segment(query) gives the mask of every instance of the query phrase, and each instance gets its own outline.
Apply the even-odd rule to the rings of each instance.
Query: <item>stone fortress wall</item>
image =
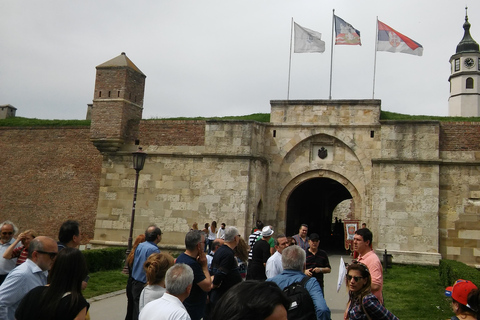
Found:
[[[289,198],[298,186],[313,179],[327,178],[343,186],[352,198],[348,218],[366,222],[374,233],[374,246],[379,254],[386,249],[395,256],[396,262],[436,265],[441,257],[460,260],[473,265],[480,264],[480,253],[477,248],[480,237],[479,211],[480,205],[480,123],[443,123],[436,121],[380,121],[380,100],[305,100],[271,101],[271,119],[268,124],[249,121],[192,121],[141,120],[145,75],[123,54],[98,67],[90,127],[60,128],[0,128],[0,158],[3,165],[0,170],[0,219],[12,219],[21,229],[34,228],[39,232],[56,238],[58,228],[65,219],[73,218],[81,221],[83,240],[95,246],[126,245],[129,230],[135,172],[132,168],[131,153],[141,145],[148,155],[145,166],[140,175],[135,221],[134,236],[143,232],[148,225],[156,223],[165,234],[161,246],[177,250],[183,248],[184,235],[195,221],[202,224],[214,220],[238,227],[243,236],[247,236],[256,218],[273,225],[277,232],[286,232]]]
[[[260,217],[280,230],[284,229],[285,216],[283,201],[300,180],[321,176],[329,176],[351,186],[353,198],[359,208],[353,215],[370,225],[375,235],[375,248],[393,251],[397,261],[404,255],[405,262],[433,263],[440,253],[445,258],[460,260],[472,265],[479,264],[480,215],[480,159],[479,123],[398,122],[380,121],[372,126],[340,129],[326,125],[283,125],[272,122],[267,124],[239,121],[177,121],[141,120],[139,135],[148,154],[147,163],[140,175],[135,234],[141,233],[148,224],[156,223],[165,231],[164,246],[177,248],[182,246],[184,234],[193,222],[222,221],[239,227],[246,236],[255,218]],[[83,242],[112,245],[125,244],[128,236],[135,173],[130,164],[133,146],[113,157],[102,156],[90,141],[90,128],[2,128],[0,130],[1,184],[0,219],[12,219],[23,230],[30,228],[55,238],[62,220],[78,219],[82,225]],[[322,164],[312,160],[311,151],[319,143],[332,149],[331,159]],[[359,161],[363,157],[369,159],[366,166]]]

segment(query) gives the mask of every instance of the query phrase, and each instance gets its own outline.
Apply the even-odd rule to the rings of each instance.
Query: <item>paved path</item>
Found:
[[[90,314],[91,320],[122,320],[125,318],[127,299],[126,300],[125,289],[120,291],[89,299],[90,305]],[[332,314],[332,320],[343,320],[343,315],[348,298],[344,283],[337,294],[338,269],[341,255],[334,255],[329,257],[332,268],[332,273],[325,275],[325,297]],[[346,255],[342,257],[346,262],[350,262],[351,258],[350,256]]]

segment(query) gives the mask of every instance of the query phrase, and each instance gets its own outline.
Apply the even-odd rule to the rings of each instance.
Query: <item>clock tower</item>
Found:
[[[450,86],[449,109],[449,116],[476,117],[480,117],[480,57],[479,44],[470,36],[470,23],[466,12],[464,27],[464,34],[463,38],[457,46],[455,54],[451,56],[450,60],[451,70],[451,74],[449,78]]]

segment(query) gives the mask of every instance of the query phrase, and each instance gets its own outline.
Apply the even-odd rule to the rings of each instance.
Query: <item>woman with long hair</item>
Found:
[[[213,248],[212,247],[213,242],[216,238],[217,229],[217,223],[216,221],[212,221],[212,223],[208,229],[208,234],[207,238],[208,242],[208,251],[206,252],[210,252]]]
[[[355,261],[347,267],[346,284],[349,295],[349,300],[347,304],[347,309],[344,316],[344,319],[351,319],[388,320],[398,320],[398,318],[385,308],[380,302],[376,296],[371,293],[371,275],[366,265]]]
[[[240,275],[241,275],[242,279],[246,278],[247,265],[249,248],[248,244],[246,243],[244,239],[240,237],[237,245],[234,250],[236,258],[237,258]]]
[[[206,228],[202,229],[202,231],[205,235],[206,242],[204,248],[204,252],[207,252],[208,248],[208,239],[210,227],[210,224],[209,223],[205,223],[204,227]]]
[[[128,272],[129,276],[127,282],[126,290],[127,300],[127,311],[126,315],[125,320],[133,320],[134,299],[132,295],[131,286],[132,288],[132,282],[133,278],[131,276],[132,269],[134,258],[134,254],[136,249],[139,244],[145,241],[145,234],[141,234],[136,237],[136,238],[132,247],[132,249],[127,257],[126,262],[126,264],[128,268]]]
[[[452,287],[447,287],[445,291],[446,295],[452,298],[452,308],[455,314],[450,320],[477,320],[479,315],[480,299],[480,291],[475,284],[470,281],[459,279],[455,283]]]
[[[28,250],[30,242],[36,237],[36,232],[32,228],[21,233],[15,240],[7,249],[4,253],[3,256],[4,259],[10,259],[17,258],[16,265],[17,266],[25,262],[27,258],[28,254]],[[21,240],[22,246],[16,247]]]
[[[146,274],[147,284],[142,291],[140,296],[139,305],[140,312],[146,304],[156,299],[161,298],[166,291],[165,286],[165,276],[167,271],[174,263],[174,258],[167,253],[154,253],[148,257],[144,264],[144,269]]]
[[[16,320],[29,320],[33,319],[44,320],[81,320],[85,319],[89,305],[82,294],[82,282],[87,276],[87,267],[85,259],[83,255],[78,249],[67,247],[59,252],[49,273],[47,286],[40,286],[33,289],[23,298],[15,314]]]

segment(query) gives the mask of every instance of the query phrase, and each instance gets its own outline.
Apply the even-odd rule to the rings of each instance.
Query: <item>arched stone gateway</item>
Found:
[[[296,234],[300,225],[304,223],[309,224],[309,233],[315,232],[319,234],[321,238],[321,247],[330,250],[341,250],[343,247],[342,239],[333,234],[333,227],[332,222],[335,218],[334,213],[336,207],[345,200],[352,199],[350,206],[347,210],[347,216],[336,217],[342,219],[346,218],[353,219],[356,217],[361,217],[362,200],[356,188],[343,176],[337,173],[326,170],[317,170],[304,173],[298,176],[289,183],[284,189],[280,198],[280,204],[279,217],[283,217],[286,222],[284,227],[287,235],[291,235]]]

